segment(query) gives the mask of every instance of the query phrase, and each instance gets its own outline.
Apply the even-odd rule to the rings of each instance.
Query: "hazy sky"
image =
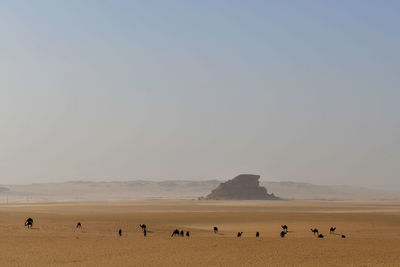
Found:
[[[264,180],[288,180],[327,184],[348,184],[400,190],[400,1],[117,1],[0,1],[0,184],[77,180],[178,179],[228,179],[240,173],[259,173]]]

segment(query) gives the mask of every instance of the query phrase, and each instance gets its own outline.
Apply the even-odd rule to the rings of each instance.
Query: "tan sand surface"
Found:
[[[366,203],[299,201],[191,201],[187,200],[175,201],[156,201],[69,203],[15,204],[0,205],[0,266],[7,266],[400,266],[400,203],[377,202]],[[191,237],[169,237],[175,227],[190,232]],[[325,235],[324,239],[315,238],[309,229],[316,226]],[[35,221],[33,229],[25,229],[24,222],[27,217],[32,217]],[[288,224],[289,232],[285,238],[280,239],[281,224]],[[145,238],[139,227],[140,222],[147,224],[149,232]],[[329,235],[329,226],[337,226],[336,235]],[[211,229],[214,225],[220,228],[219,234],[214,234]],[[84,228],[78,231],[75,226],[79,220]],[[236,238],[237,231],[244,231],[243,237]],[[260,231],[260,238],[255,238],[255,231]],[[123,235],[119,237],[117,232],[122,227]],[[346,239],[339,238],[342,233],[347,235]]]

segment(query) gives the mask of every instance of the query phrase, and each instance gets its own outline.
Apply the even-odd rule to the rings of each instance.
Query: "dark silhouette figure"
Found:
[[[238,232],[237,235],[238,239],[239,238],[242,236],[243,232]]]
[[[347,237],[343,234],[342,233],[341,238],[345,238]]]
[[[283,230],[283,231],[287,233],[288,231],[288,226],[286,225],[281,225],[281,226]]]
[[[316,234],[320,234],[319,233],[318,229],[314,228],[316,229],[312,229],[311,227],[310,231],[311,229],[311,233],[312,231],[314,235]]]
[[[145,227],[143,230],[144,237],[148,236],[147,235],[147,231]]]
[[[81,223],[79,221],[76,226],[76,228],[77,228],[81,229],[82,227]]]
[[[280,237],[283,238],[284,238],[287,233],[288,232],[282,231],[281,230]]]
[[[331,227],[330,230],[330,234],[334,234],[334,233],[336,229],[336,227]]]
[[[27,229],[32,228],[33,224],[33,222],[34,222],[32,218],[28,218],[25,223],[25,227],[26,226],[29,228]]]
[[[185,231],[181,230],[180,235],[182,237],[184,237],[184,232]]]
[[[215,234],[218,233],[218,227],[214,226],[213,230]]]
[[[324,235],[322,234],[318,234],[318,238],[324,238]]]
[[[120,237],[121,235],[122,237],[122,229],[119,229],[118,233]]]
[[[256,238],[260,237],[259,236],[259,232],[256,232]]]
[[[141,224],[139,225],[143,231],[148,228],[147,227],[145,224]]]
[[[179,236],[180,233],[178,229],[175,229],[172,234],[171,237],[175,236]]]
[[[189,237],[190,235],[189,231],[186,232],[186,237]]]

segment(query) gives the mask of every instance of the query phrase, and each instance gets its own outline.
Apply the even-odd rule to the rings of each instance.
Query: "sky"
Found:
[[[113,1],[49,1],[0,1],[0,184],[20,184],[77,180],[102,181],[145,179],[150,180],[185,179],[192,180],[229,179],[241,173],[261,174],[262,180],[354,185],[400,191],[400,1]]]

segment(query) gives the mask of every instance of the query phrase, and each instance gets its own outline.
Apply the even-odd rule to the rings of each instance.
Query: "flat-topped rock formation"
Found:
[[[275,200],[280,199],[273,194],[268,194],[267,189],[259,185],[260,175],[242,174],[226,182],[222,183],[208,195],[205,199],[212,200]]]

